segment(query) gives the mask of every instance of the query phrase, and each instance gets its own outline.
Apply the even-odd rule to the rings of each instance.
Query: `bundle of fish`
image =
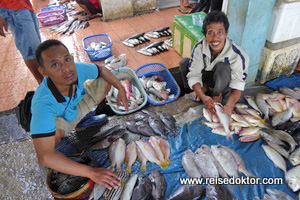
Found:
[[[159,103],[163,102],[169,99],[174,99],[175,97],[175,95],[174,94],[170,94],[171,89],[167,89],[167,82],[164,81],[163,77],[162,77],[159,75],[153,75],[149,77],[144,76],[141,78],[139,78],[140,83],[142,84],[144,88],[147,93],[149,98],[154,102]]]
[[[166,140],[162,138],[150,137],[149,141],[147,142],[143,140],[135,141],[131,142],[126,147],[125,141],[121,138],[112,143],[109,148],[109,152],[110,166],[112,167],[116,167],[117,172],[122,171],[122,164],[126,161],[126,169],[128,173],[132,173],[132,166],[135,162],[138,157],[141,164],[141,168],[140,171],[146,171],[146,165],[147,161],[158,164],[162,168],[169,166],[170,162],[169,158],[170,154],[170,147]]]
[[[146,43],[147,42],[151,40],[144,34],[146,33],[139,33],[137,34],[132,36],[128,38],[121,42],[125,45],[130,47],[134,47],[140,44]]]
[[[172,29],[171,31],[170,27],[165,27],[157,29],[147,32],[146,34],[145,32],[145,35],[150,37],[153,38],[157,38],[171,36],[172,34]]]
[[[79,18],[72,18],[72,19],[65,21],[59,24],[53,26],[49,29],[51,33],[61,35],[66,34],[64,35],[69,35],[74,33],[75,31],[82,30],[88,27],[89,25],[89,23],[87,22],[83,22],[79,20],[77,19]]]
[[[126,66],[127,62],[126,55],[124,54],[122,54],[118,56],[114,55],[113,55],[105,60],[105,67],[111,70],[116,69],[118,69]]]
[[[228,178],[228,176],[238,178],[240,172],[244,174],[249,177],[256,177],[248,171],[243,160],[239,155],[239,154],[232,149],[226,146],[220,145],[213,145],[209,148],[207,145],[203,145],[197,149],[195,153],[190,150],[185,151],[182,160],[182,165],[184,169],[190,178],[215,178],[217,177]]]
[[[49,185],[50,189],[55,192],[62,195],[68,194],[73,192],[77,190],[87,183],[89,179],[85,177],[76,176],[59,172],[53,169],[49,179],[50,180]],[[94,161],[89,157],[85,154],[82,155],[78,157],[69,157],[74,161],[83,164],[93,167],[96,167]]]
[[[158,136],[163,138],[167,138],[169,136],[177,136],[177,126],[176,121],[172,115],[166,112],[157,112],[157,113],[145,110],[141,110],[143,111],[138,113],[134,114],[133,119],[125,122],[126,127],[130,132],[148,137],[153,136]]]
[[[88,47],[85,49],[90,50],[101,50],[103,48],[107,47],[109,44],[105,42],[97,42],[99,43],[95,42],[91,42],[93,43],[90,43]]]
[[[173,41],[172,43],[172,38],[171,38],[164,40],[164,43],[171,47],[172,47]]]
[[[276,189],[267,188],[267,190],[266,188],[267,193],[265,193],[262,200],[280,200],[278,199],[287,200],[294,200],[294,198],[293,198],[284,192]],[[260,198],[256,196],[256,197],[253,198],[253,200],[260,200]]]
[[[155,42],[148,45],[137,50],[136,51],[144,55],[151,56],[168,50],[168,48],[165,44],[164,41],[157,41],[159,42]]]
[[[128,109],[130,110],[135,109],[141,105],[144,102],[145,98],[137,87],[134,85],[132,83],[129,79],[125,79],[120,81],[126,92],[127,98],[129,101],[129,105]],[[123,105],[119,106],[117,104],[118,89],[117,89],[114,87],[112,87],[106,97],[107,103],[109,105],[115,109],[119,111],[124,111],[126,110],[124,106]]]

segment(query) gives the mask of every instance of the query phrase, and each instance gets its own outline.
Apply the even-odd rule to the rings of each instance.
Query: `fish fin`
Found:
[[[146,172],[147,170],[146,165],[144,166],[142,165],[140,169],[140,172]]]
[[[129,174],[133,173],[132,172],[132,167],[127,165],[126,169]]]
[[[163,161],[162,163],[161,161],[159,165],[162,169],[168,167],[170,164],[166,161]]]
[[[233,135],[234,132],[232,131],[228,132],[230,133],[226,133],[226,139],[229,140],[229,139],[232,140],[234,139],[232,135]]]

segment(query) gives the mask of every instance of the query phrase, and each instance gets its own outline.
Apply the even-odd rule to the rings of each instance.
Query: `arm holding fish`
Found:
[[[231,116],[233,109],[236,103],[239,99],[241,95],[241,90],[233,89],[226,104],[223,108],[223,112],[227,114],[228,114],[229,118]]]
[[[120,82],[112,72],[110,71],[105,67],[103,67],[99,66],[100,74],[100,76],[110,84],[116,88],[117,88],[119,92],[118,91],[117,101],[117,105],[120,106],[120,102],[122,102],[126,110],[127,113],[128,111],[128,100],[126,96],[126,92],[124,88]]]
[[[6,37],[4,31],[4,29],[7,33],[8,29],[8,26],[5,19],[1,17],[0,18],[0,36]]]
[[[119,180],[118,182],[119,178],[112,170],[103,168],[95,168],[82,164],[76,162],[68,158],[55,150],[55,136],[51,136],[47,137],[37,138],[33,139],[34,146],[38,157],[39,164],[47,167],[67,174],[71,174],[77,176],[87,177],[91,179],[96,183],[104,185],[106,188],[111,189],[112,187],[116,188],[120,185]]]

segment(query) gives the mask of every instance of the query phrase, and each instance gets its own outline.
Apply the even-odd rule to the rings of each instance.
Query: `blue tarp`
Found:
[[[204,144],[209,146],[218,144],[225,145],[235,150],[243,159],[249,172],[261,178],[276,177],[282,178],[284,184],[280,185],[244,185],[242,190],[237,186],[233,186],[233,194],[240,200],[249,200],[256,196],[262,198],[267,188],[274,188],[282,191],[297,199],[297,195],[288,187],[284,179],[284,172],[275,166],[271,160],[267,157],[262,148],[261,145],[265,143],[262,139],[260,139],[254,142],[247,143],[243,143],[239,141],[237,136],[235,135],[234,140],[228,140],[223,136],[212,133],[210,128],[200,122],[200,121],[205,119],[202,117],[189,124],[184,124],[179,131],[180,135],[174,138],[168,139],[171,149],[171,154],[170,159],[172,163],[169,167],[162,169],[157,165],[147,162],[147,170],[146,175],[149,175],[152,170],[158,170],[162,172],[166,179],[167,185],[166,198],[181,186],[179,179],[188,177],[182,166],[182,159],[183,153],[190,148],[194,152],[199,147]],[[99,165],[109,166],[108,156],[107,150],[103,151],[98,151],[91,153],[92,155],[97,161]],[[138,159],[133,166],[133,174],[139,173],[140,165]],[[289,169],[293,166],[286,160]],[[207,199],[205,195],[200,199]],[[125,163],[122,169],[126,168]]]
[[[289,76],[291,77],[283,76],[279,77],[266,83],[265,85],[273,89],[274,90],[278,90],[279,87],[284,86],[294,89],[292,88],[296,88],[294,87],[300,88],[300,73],[296,73],[296,74]]]

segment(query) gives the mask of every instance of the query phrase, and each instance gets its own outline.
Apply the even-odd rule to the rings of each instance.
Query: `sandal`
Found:
[[[178,9],[179,12],[183,14],[188,14],[190,12],[186,11],[182,11],[181,9]]]

